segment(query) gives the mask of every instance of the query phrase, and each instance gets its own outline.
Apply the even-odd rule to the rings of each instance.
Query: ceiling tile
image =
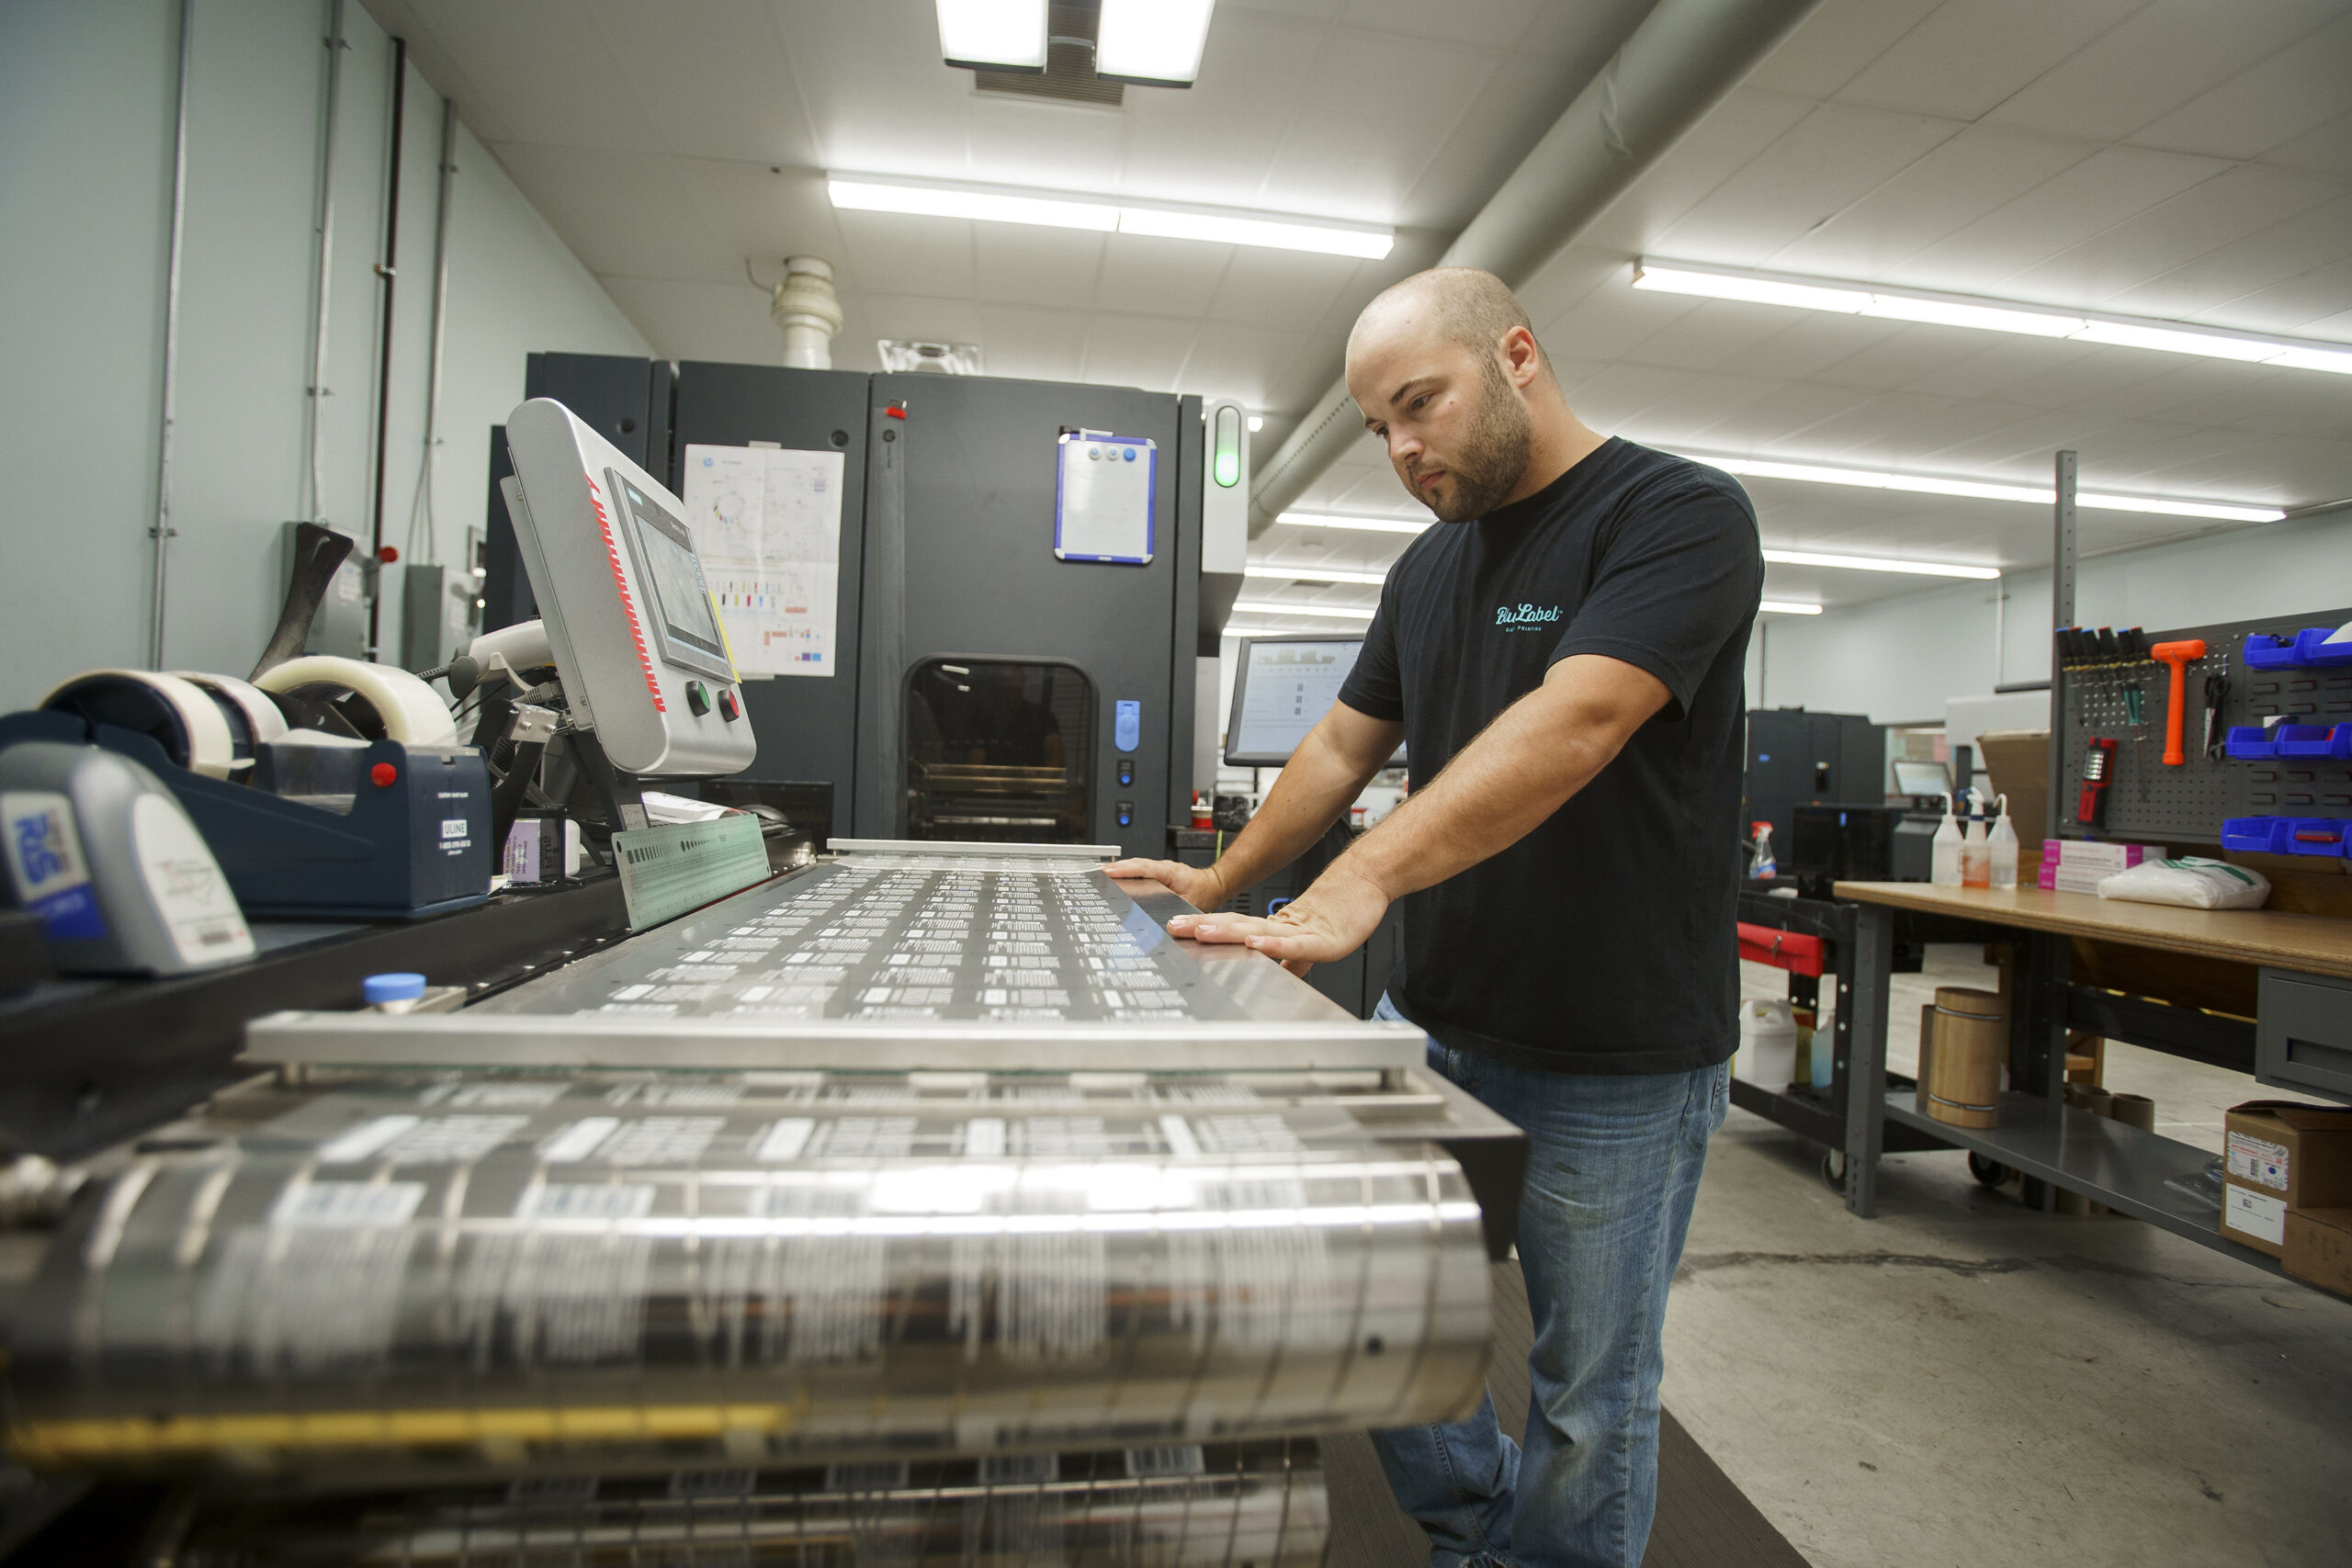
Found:
[[[1177,380],[1200,325],[1194,321],[1168,317],[1098,312],[1090,319],[1083,380],[1093,383],[1136,387],[1154,391],[1177,391]]]
[[[865,211],[841,211],[835,217],[842,236],[846,286],[861,292],[969,299],[974,288],[974,222]]]
[[[2074,165],[1892,269],[1883,281],[1901,286],[2036,299],[2007,288],[2015,275],[2075,244],[2099,234],[2226,171],[2231,165],[2219,160],[2110,146]]]
[[[1392,220],[1429,160],[1443,145],[1498,63],[1493,54],[1399,38],[1342,30],[1317,55],[1312,71],[1291,78],[1283,94],[1294,110],[1262,187],[1262,205],[1273,210],[1377,222]]]
[[[803,165],[817,158],[808,118],[802,110],[794,71],[773,16],[762,0],[668,0],[655,7],[621,0],[594,0],[587,6],[666,149],[685,156]],[[676,47],[682,36],[695,40],[691,50]]]
[[[2110,302],[2127,291],[2224,245],[2339,197],[2339,187],[2307,175],[2246,164],[2230,170],[2005,280],[2020,297],[2103,310],[2119,309]]]
[[[2142,129],[2129,139],[2135,144],[2226,158],[2252,158],[2317,128],[2345,112],[2345,84],[2352,81],[2352,14],[2346,14]]]
[[[2352,295],[2352,260],[2319,268],[2234,299],[2215,316],[2242,330],[2272,332],[2352,342],[2352,323],[2339,309]]]
[[[782,335],[769,319],[765,297],[752,287],[663,278],[605,278],[603,285],[650,344],[656,356],[679,359],[781,363]],[[837,337],[833,345],[836,365],[846,365],[843,355],[854,350],[855,344]]]
[[[2290,43],[2341,11],[2341,0],[2266,0],[2263,4],[2215,5],[2210,0],[2155,0],[2003,102],[1988,118],[1994,121],[2103,142],[2121,140]]]
[[[1943,0],[1830,0],[1815,10],[1787,40],[1751,74],[1747,84],[1753,88],[1817,100],[1828,98],[1934,12]]]
[[[976,318],[985,369],[991,376],[1067,382],[1082,380],[1088,318],[1083,312],[991,303],[981,306]]]
[[[1538,13],[1544,8],[1544,0],[1450,0],[1442,7],[1432,7],[1424,0],[1345,0],[1339,17],[1346,26],[1500,52],[1514,48],[1529,31]]]
[[[2177,319],[2196,319],[2246,331],[2279,330],[2267,320],[2241,320],[2234,302],[2251,296],[2257,297],[2272,286],[2352,260],[2352,194],[2345,194],[2211,250],[2146,282],[2109,296],[2103,308],[2120,312]]]
[[[2045,0],[1948,0],[1838,89],[1842,100],[1971,121],[1980,118],[2139,7],[2145,0],[2072,0],[2063,5]]]
[[[2312,130],[2271,148],[2262,155],[2262,162],[2318,174],[2352,184],[2352,110],[2324,122]]]
[[[1957,124],[1840,103],[1820,105],[1655,240],[1657,254],[1687,260],[1755,265],[1842,211],[1959,131]]]
[[[1335,299],[1346,291],[1357,265],[1344,258],[1236,246],[1217,291],[1212,314],[1218,321],[1301,330],[1312,328],[1332,310]]]
[[[650,120],[596,19],[580,0],[514,0],[508,4],[483,6],[466,0],[409,0],[413,10],[441,47],[463,62],[469,82],[497,105],[497,116],[507,134],[522,141],[649,153],[670,151]]]
[[[1104,237],[1101,270],[1086,293],[1065,299],[1091,298],[1096,308],[1110,310],[1206,317],[1238,247],[1117,233]]]
[[[930,296],[845,290],[841,297],[845,321],[835,344],[848,343],[878,369],[878,354],[873,344],[883,339],[983,344],[984,308],[968,299],[944,299]],[[842,358],[837,346],[837,363]]]
[[[776,279],[782,256],[809,254],[832,262],[838,270],[845,266],[842,232],[820,175],[806,168],[786,165],[779,172],[763,164],[683,159],[676,162],[696,211],[711,233],[753,262],[762,277]],[[842,281],[854,287],[843,271]]]
[[[1784,308],[1743,302],[1705,299],[1665,322],[1625,350],[1624,358],[1645,364],[1702,370],[1721,368],[1792,330],[1792,312]],[[1839,323],[1862,328],[1868,339],[1882,338],[1894,330],[1888,323]],[[1603,310],[1616,304],[1618,295],[1638,292],[1621,285],[1596,298]]]
[[[1759,264],[1771,269],[1867,281],[1883,281],[1905,260],[2089,157],[2096,150],[2085,144],[1973,126],[1961,131]]]
[[[692,188],[676,159],[586,147],[512,143],[491,149],[509,175],[590,270],[600,275],[684,277],[720,283],[742,278],[741,254],[730,241],[712,232],[704,220]]]
[[[1281,379],[1309,342],[1307,333],[1214,321],[1204,323],[1180,372],[1179,389],[1184,392],[1239,400],[1248,408],[1266,407]],[[1273,446],[1252,446],[1260,455],[1272,456]]]
[[[1060,307],[1080,314],[1095,291],[1106,243],[1117,237],[1084,231],[998,223],[972,223],[975,292],[979,299],[1012,303]]]
[[[1798,123],[1817,106],[1805,99],[1739,87],[1732,92],[1577,237],[1577,247],[1617,251],[1629,257],[1649,249],[1653,241]]]

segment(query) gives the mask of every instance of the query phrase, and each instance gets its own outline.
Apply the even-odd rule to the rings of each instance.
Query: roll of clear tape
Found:
[[[388,738],[419,747],[446,748],[458,744],[454,717],[430,685],[413,673],[395,667],[334,656],[309,656],[282,663],[262,673],[254,684],[267,694],[292,694],[307,687],[338,687],[360,695],[374,708]]]
[[[127,669],[100,669],[84,672],[58,684],[40,700],[40,707],[73,712],[99,722],[118,722],[155,737],[172,761],[196,773],[227,780],[237,768],[233,734],[211,694],[179,675]]]

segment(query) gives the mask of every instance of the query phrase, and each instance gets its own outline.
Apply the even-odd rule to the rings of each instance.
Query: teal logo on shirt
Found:
[[[1503,605],[1497,608],[1495,625],[1498,627],[1533,629],[1548,623],[1555,623],[1560,619],[1561,612],[1557,606],[1539,607],[1523,602],[1516,606]]]

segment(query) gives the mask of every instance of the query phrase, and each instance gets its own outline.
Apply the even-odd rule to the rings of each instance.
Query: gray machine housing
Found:
[[[648,529],[684,530],[667,482],[648,473],[557,401],[538,398],[512,412],[504,429],[515,475],[503,487],[507,507],[577,728],[594,729],[616,769],[641,777],[727,775],[741,771],[756,754],[752,726],[741,716],[733,667],[722,641],[698,649],[685,641],[676,624],[691,614],[716,615],[690,544],[680,564],[686,584],[681,604],[665,610],[662,577],[644,554]]]

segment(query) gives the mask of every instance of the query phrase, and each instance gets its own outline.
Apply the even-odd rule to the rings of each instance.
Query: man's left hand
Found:
[[[1356,950],[1374,932],[1391,899],[1374,884],[1336,864],[1307,890],[1266,919],[1222,913],[1179,917],[1167,923],[1170,935],[1214,944],[1244,944],[1278,960],[1293,975],[1304,977],[1315,963],[1338,961]]]

